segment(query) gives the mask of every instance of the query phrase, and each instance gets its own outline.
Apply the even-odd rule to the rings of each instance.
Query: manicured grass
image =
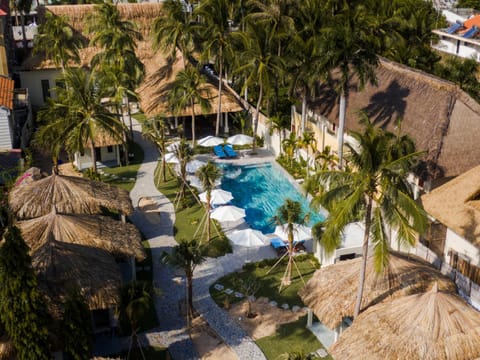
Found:
[[[158,190],[166,196],[176,207],[176,220],[174,226],[174,231],[176,242],[188,241],[194,238],[206,241],[206,232],[204,232],[205,216],[205,209],[202,204],[197,201],[191,192],[187,189],[185,199],[181,202],[177,201],[176,196],[179,186],[178,180],[167,170],[167,182],[163,183],[160,179],[160,161],[155,173],[155,182]],[[211,220],[211,229],[212,237],[206,249],[205,256],[212,257],[218,257],[226,254],[232,252],[231,246],[227,238],[223,233],[219,224]]]
[[[143,353],[147,360],[170,360],[171,358],[168,352],[168,348],[152,347],[142,348]],[[137,348],[132,348],[129,359],[132,360],[142,360],[144,359],[141,354],[140,350]],[[121,358],[126,358],[128,351],[121,354]]]
[[[243,267],[242,271],[229,274],[219,279],[215,283],[222,284],[225,288],[230,288],[240,292],[238,281],[253,278],[259,285],[259,290],[254,294],[257,298],[262,297],[266,297],[271,300],[275,300],[280,305],[286,302],[291,307],[295,305],[303,307],[303,303],[297,293],[304,285],[295,267],[292,272],[292,284],[287,287],[283,287],[281,292],[279,292],[279,286],[285,271],[287,259],[286,257],[276,267],[267,274],[274,264],[279,259],[268,259],[257,263],[247,264]],[[319,266],[318,262],[312,254],[306,254],[295,257],[295,261],[305,282],[308,281]],[[228,295],[225,292],[214,290],[214,283],[210,288],[210,293],[215,302],[221,307],[224,305],[225,299]],[[230,303],[238,302],[242,299],[229,296]]]
[[[316,337],[306,328],[307,316],[303,316],[296,321],[291,323],[281,325],[274,335],[262,338],[257,340],[256,343],[264,353],[267,359],[278,359],[280,355],[287,353],[298,352],[302,351],[303,353],[308,354],[314,352],[323,347]],[[322,359],[326,359],[333,360],[332,356],[327,356]]]
[[[134,153],[134,157],[130,161],[129,165],[125,166],[121,166],[112,168],[106,168],[102,169],[104,173],[115,175],[119,178],[115,179],[106,176],[102,176],[102,181],[114,185],[121,187],[129,191],[134,187],[135,181],[126,180],[122,180],[122,178],[129,179],[135,179],[140,166],[143,161],[144,156],[142,148],[136,143],[132,143],[129,151]]]
[[[297,293],[304,285],[295,268],[292,273],[292,284],[279,292],[279,286],[286,267],[287,260],[285,257],[268,275],[267,273],[278,259],[267,259],[257,263],[246,264],[241,271],[227,275],[217,280],[210,288],[210,293],[212,297],[219,306],[223,307],[227,295],[222,291],[214,290],[214,284],[222,284],[225,288],[230,288],[236,291],[241,291],[238,284],[240,280],[253,279],[259,284],[259,289],[255,294],[256,298],[263,297],[276,301],[280,305],[286,302],[291,307],[296,305],[302,307],[303,303]],[[262,338],[256,341],[257,345],[261,348],[267,358],[274,360],[283,354],[298,351],[302,351],[307,354],[317,350],[323,346],[317,339],[306,327],[306,315],[297,321],[280,326],[275,335]],[[306,283],[320,266],[313,254],[303,254],[295,257],[295,262]],[[231,296],[229,300],[230,304],[242,300]]]

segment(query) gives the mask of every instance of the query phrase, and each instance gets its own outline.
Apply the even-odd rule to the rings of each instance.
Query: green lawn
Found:
[[[184,202],[179,204],[176,208],[176,220],[174,226],[175,241],[179,242],[201,237],[205,240],[206,236],[204,231],[205,215],[205,209],[202,204],[198,203],[190,191],[187,190],[186,198]],[[223,233],[218,223],[211,221],[212,237],[207,247],[205,255],[211,257],[217,257],[222,256],[232,251],[231,247],[228,240]],[[172,203],[176,204],[176,196],[179,186],[177,179],[167,170],[167,182],[163,183],[160,179],[159,175],[160,171],[160,161],[155,173],[156,184],[159,191],[169,198]]]
[[[292,275],[292,284],[279,292],[280,281],[284,274],[287,260],[286,258],[268,274],[267,273],[278,259],[267,259],[257,263],[246,264],[241,271],[227,275],[217,280],[210,288],[210,294],[219,307],[223,307],[227,295],[222,291],[214,290],[214,284],[221,284],[226,288],[230,288],[236,291],[241,291],[239,280],[254,279],[259,285],[259,289],[255,294],[256,298],[263,297],[276,301],[280,305],[286,302],[291,307],[295,305],[303,307],[303,303],[297,292],[304,286],[297,271],[294,269]],[[307,354],[317,350],[323,346],[317,339],[306,327],[306,315],[297,321],[280,326],[275,335],[262,338],[256,341],[268,359],[276,359],[284,353],[303,350]],[[320,265],[312,254],[303,254],[294,258],[303,279],[307,282]],[[229,302],[234,303],[242,300],[229,296]]]
[[[129,179],[136,179],[137,172],[140,166],[143,161],[144,154],[142,149],[137,143],[132,143],[129,151],[134,153],[134,158],[130,160],[129,165],[125,166],[120,166],[112,168],[104,168],[102,169],[104,173],[112,174],[117,176],[117,180],[106,176],[102,176],[102,181],[114,185],[121,187],[129,191],[134,187],[135,181],[126,180],[122,180],[122,178]]]
[[[323,347],[316,337],[306,328],[307,316],[303,316],[296,321],[288,324],[281,325],[274,335],[262,338],[257,340],[256,343],[264,353],[267,359],[277,359],[281,354],[304,351],[302,353],[308,354],[314,352]],[[328,356],[322,359],[327,359],[332,360],[332,356]]]
[[[255,296],[257,297],[266,297],[271,300],[275,300],[279,305],[286,303],[291,307],[295,305],[303,307],[303,303],[297,293],[303,287],[303,283],[295,268],[292,273],[292,285],[282,288],[282,292],[279,292],[280,281],[285,271],[287,258],[286,258],[279,264],[268,274],[267,273],[278,259],[272,259],[264,260],[258,263],[248,264],[244,266],[241,272],[232,273],[216,281],[216,283],[222,284],[226,288],[230,288],[239,291],[238,284],[239,279],[244,280],[253,277],[259,285],[259,289]],[[309,280],[318,267],[318,262],[311,253],[303,255],[296,256],[295,261],[305,282]],[[227,295],[222,291],[215,290],[212,285],[210,288],[210,294],[217,304],[222,307]],[[229,302],[232,303],[242,300],[232,297]]]

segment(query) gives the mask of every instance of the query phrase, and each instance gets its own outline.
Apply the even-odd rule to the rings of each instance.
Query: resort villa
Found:
[[[415,69],[381,58],[375,72],[377,85],[366,84],[361,90],[357,77],[351,80],[343,135],[338,132],[339,97],[336,89],[339,73],[333,73],[332,84],[318,83],[315,97],[307,100],[305,125],[297,108],[292,105],[290,130],[272,132],[270,119],[259,113],[258,133],[265,146],[256,153],[247,149],[253,138],[242,134],[247,141],[233,151],[234,156],[223,156],[217,151],[198,151],[184,164],[189,178],[197,181],[192,198],[186,209],[199,205],[201,215],[180,215],[180,188],[175,188],[175,169],[171,169],[172,179],[164,179],[164,195],[157,177],[158,149],[143,137],[136,119],[132,136],[144,152],[143,162],[133,170],[137,175],[129,192],[111,185],[56,173],[40,178],[25,173],[9,194],[9,206],[28,246],[41,288],[56,305],[66,297],[66,286],[73,283],[81,288],[91,311],[95,311],[94,324],[96,333],[108,333],[118,325],[119,287],[136,279],[137,270],[148,272],[155,312],[164,316],[159,326],[142,335],[141,342],[157,345],[163,341],[179,357],[190,358],[191,339],[184,318],[189,300],[226,346],[232,347],[240,358],[265,359],[257,343],[241,328],[242,316],[238,321],[214,303],[212,288],[226,294],[226,311],[231,301],[248,298],[248,304],[257,300],[253,294],[216,283],[218,279],[249,268],[261,269],[254,262],[270,258],[278,264],[274,243],[292,240],[284,224],[273,224],[273,219],[287,197],[300,205],[301,212],[312,213],[308,226],[324,221],[328,214],[326,210],[315,211],[300,187],[304,179],[295,179],[273,159],[282,153],[282,140],[303,128],[315,137],[315,155],[330,148],[335,156],[341,139],[353,147],[358,145],[350,133],[362,129],[358,116],[363,112],[377,126],[396,134],[410,136],[423,156],[408,177],[415,199],[421,203],[429,216],[428,232],[418,237],[416,248],[400,247],[395,229],[388,229],[391,253],[388,271],[379,275],[375,273],[373,255],[365,260],[367,268],[361,314],[352,324],[365,228],[361,221],[348,224],[344,230],[340,246],[328,257],[320,244],[313,241],[311,228],[307,226],[296,252],[312,251],[322,265],[294,295],[302,306],[266,301],[269,306],[307,315],[308,328],[338,359],[388,359],[412,345],[412,354],[421,355],[426,343],[441,354],[448,352],[449,338],[444,341],[445,325],[462,318],[463,324],[451,328],[453,338],[466,336],[465,354],[480,354],[480,346],[472,341],[480,332],[480,315],[468,303],[480,311],[480,145],[480,105],[457,85]],[[178,150],[179,138],[174,136],[182,121],[188,129],[192,112],[201,119],[196,125],[211,132],[221,101],[220,128],[227,135],[232,126],[229,114],[246,110],[252,114],[257,110],[224,82],[222,93],[218,92],[218,76],[203,69],[208,81],[199,88],[211,106],[206,112],[197,104],[174,115],[167,103],[175,76],[183,69],[185,60],[179,51],[174,61],[153,48],[152,22],[164,14],[163,3],[115,4],[123,19],[134,22],[143,38],[137,42],[136,54],[145,67],[145,79],[136,90],[140,100],[131,106],[149,118],[159,116],[168,119],[166,135],[171,149]],[[40,53],[28,56],[19,66],[18,81],[24,89],[14,89],[14,81],[0,75],[0,150],[21,147],[28,142],[32,131],[31,108],[40,109],[54,96],[62,70]],[[182,226],[197,226],[195,234],[181,233],[195,240],[201,225],[208,218],[207,194],[197,194],[207,189],[197,169],[212,160],[221,169],[219,178],[211,182],[227,197],[214,206],[227,204],[238,213],[214,214],[223,242],[235,234],[240,238],[227,244],[232,249],[208,258],[190,278],[198,296],[185,300],[186,277],[181,277],[169,266],[166,252],[186,240],[176,238]],[[29,47],[48,12],[56,16],[65,16],[69,24],[86,46],[80,50],[80,63],[71,66],[88,67],[93,57],[100,49],[89,46],[90,35],[85,30],[86,20],[95,5],[39,6],[34,25],[26,33]],[[437,48],[460,56],[480,58],[480,15],[463,21],[452,15],[454,21],[447,30],[434,30],[440,38]],[[115,167],[124,164],[126,135],[121,140],[101,133],[94,138],[97,166]],[[75,169],[81,171],[93,167],[90,145],[85,142],[83,151],[70,154]],[[127,127],[132,120],[130,102],[126,98],[118,112]],[[294,156],[315,163],[314,156],[299,147]],[[407,324],[392,307],[410,315]],[[24,39],[14,35],[15,46],[19,48]],[[139,264],[147,257],[150,265],[140,269]],[[432,326],[442,334],[432,339]],[[171,153],[170,159],[179,164],[178,154]],[[219,138],[220,148],[225,147],[227,139]],[[142,244],[146,239],[151,249],[146,252]],[[137,329],[129,329],[132,343]],[[436,314],[442,314],[442,324],[437,323]],[[255,241],[257,249],[245,249]],[[312,266],[319,263],[308,254]],[[390,320],[402,326],[388,326]],[[241,238],[247,233],[256,238]],[[451,354],[462,353],[456,347]],[[104,99],[109,106],[113,98]]]

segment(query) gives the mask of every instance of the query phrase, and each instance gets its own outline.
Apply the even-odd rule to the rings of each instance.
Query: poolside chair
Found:
[[[282,239],[278,238],[274,238],[270,240],[271,247],[272,246],[276,251],[278,256],[280,256],[284,254],[288,250],[288,246],[287,245]]]
[[[226,158],[227,156],[223,149],[221,145],[218,145],[213,147],[214,154],[219,158]]]
[[[228,145],[224,145],[223,149],[227,156],[228,157],[238,157],[238,155],[231,145],[227,144]]]
[[[305,245],[305,240],[296,241],[294,240],[293,244],[295,253],[296,252],[302,252],[306,251]]]

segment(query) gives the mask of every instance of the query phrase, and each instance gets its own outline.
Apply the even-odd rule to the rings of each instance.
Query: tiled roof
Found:
[[[14,87],[14,81],[5,77],[1,76],[0,77],[0,106],[3,106],[9,109],[13,109]]]

